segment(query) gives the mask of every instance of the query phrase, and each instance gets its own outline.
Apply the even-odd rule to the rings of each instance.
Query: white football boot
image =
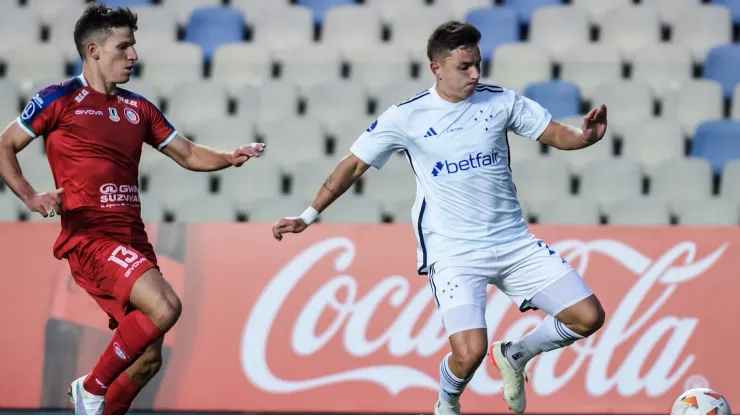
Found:
[[[74,404],[76,415],[102,415],[103,409],[105,405],[104,396],[100,396],[92,394],[86,391],[83,386],[83,383],[87,376],[87,374],[72,382],[68,392],[72,404]]]
[[[526,377],[524,371],[516,370],[510,363],[505,354],[505,350],[510,344],[509,342],[505,343],[498,341],[491,345],[489,353],[491,357],[491,363],[495,365],[499,370],[501,374],[503,383],[503,396],[509,407],[513,411],[518,414],[523,413],[526,407],[526,402],[525,381]]]
[[[438,398],[437,402],[435,403],[434,410],[435,415],[461,415],[460,404],[452,405]]]

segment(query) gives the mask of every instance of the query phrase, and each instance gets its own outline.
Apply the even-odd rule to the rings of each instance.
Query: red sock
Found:
[[[84,389],[94,395],[105,395],[108,386],[136,360],[142,355],[150,344],[163,335],[163,331],[156,326],[146,315],[136,309],[124,318],[115,332],[112,339],[92,371],[83,384]]]
[[[103,415],[123,415],[128,411],[133,401],[144,386],[140,386],[132,381],[126,372],[118,376],[108,389],[105,398],[106,404],[103,410]]]

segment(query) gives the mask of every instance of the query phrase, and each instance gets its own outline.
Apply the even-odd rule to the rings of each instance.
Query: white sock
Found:
[[[448,353],[442,360],[440,367],[440,389],[439,398],[443,401],[451,405],[456,405],[459,403],[459,399],[467,384],[471,380],[472,376],[467,379],[462,379],[454,375],[450,369],[448,364],[448,360],[452,353]]]
[[[584,337],[574,332],[552,316],[548,315],[537,327],[523,337],[520,341],[509,344],[503,352],[506,356],[511,364],[518,370],[523,370],[527,362],[540,353],[564,347],[572,344],[577,340]]]

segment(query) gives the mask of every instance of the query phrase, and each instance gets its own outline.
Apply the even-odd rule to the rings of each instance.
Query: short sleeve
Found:
[[[514,97],[507,123],[508,128],[518,135],[537,140],[544,131],[552,118],[551,114],[546,109],[536,102],[528,98],[512,92]]]
[[[153,104],[142,99],[142,102],[145,107],[149,131],[148,132],[146,142],[150,145],[158,150],[160,150],[166,146],[173,138],[177,136],[178,132],[166,118],[162,112]]]
[[[63,94],[59,85],[55,85],[44,88],[32,97],[26,105],[21,115],[17,118],[16,122],[32,137],[46,136],[53,129],[57,122],[58,116],[58,105],[54,104],[60,99]]]
[[[397,121],[397,107],[393,106],[387,110],[364,131],[351,147],[350,150],[353,154],[366,163],[379,169],[383,167],[393,153],[406,147],[405,136]]]

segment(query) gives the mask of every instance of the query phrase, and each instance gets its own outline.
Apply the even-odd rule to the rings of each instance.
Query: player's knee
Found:
[[[167,330],[172,327],[176,323],[180,316],[182,311],[182,305],[180,299],[175,294],[170,296],[165,296],[151,312],[150,319],[160,328]]]
[[[459,346],[453,351],[452,358],[455,361],[456,367],[468,376],[473,374],[485,357],[487,352],[486,346],[478,343],[466,343]]]
[[[573,324],[574,328],[570,328],[575,332],[585,337],[587,337],[598,331],[603,325],[605,321],[605,312],[597,299],[587,308],[583,308],[583,309]]]
[[[171,326],[175,324],[179,318],[182,312],[182,305],[180,299],[176,296],[168,297],[168,298],[163,311],[163,316],[170,325]]]
[[[182,306],[179,298],[171,287],[162,276],[157,269],[153,268],[144,273],[135,283],[132,289],[129,300],[132,305],[143,312],[156,326],[165,331],[169,330],[177,321],[182,311]]]

